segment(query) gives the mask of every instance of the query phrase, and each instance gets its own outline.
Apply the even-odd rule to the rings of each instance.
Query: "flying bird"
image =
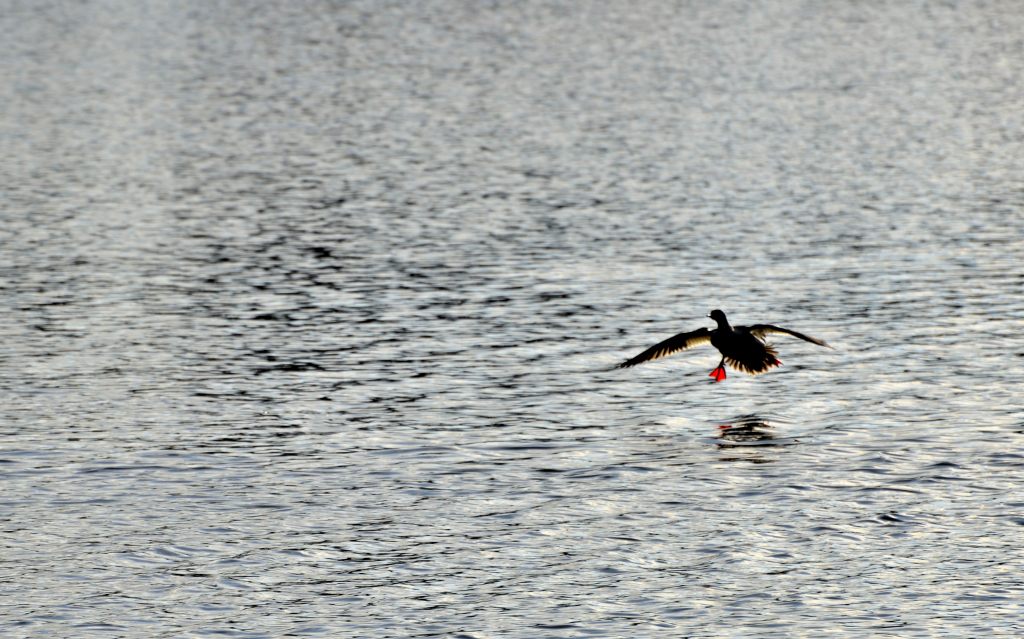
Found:
[[[820,346],[831,348],[825,341],[789,329],[767,324],[757,324],[749,326],[731,326],[723,311],[715,309],[707,316],[716,321],[718,327],[712,330],[705,328],[678,334],[652,346],[638,355],[619,364],[616,368],[626,368],[668,356],[704,344],[709,343],[720,351],[722,359],[717,367],[708,374],[716,383],[726,379],[725,363],[735,369],[755,376],[783,363],[777,358],[777,350],[765,341],[765,336],[772,334],[786,334]]]

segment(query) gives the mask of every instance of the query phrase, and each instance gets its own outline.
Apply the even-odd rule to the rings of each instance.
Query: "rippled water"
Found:
[[[28,637],[548,637],[1019,636],[1024,633],[1024,344],[1024,35],[1024,16],[1015,3],[487,3],[459,2],[145,3],[110,0],[86,3],[12,2],[1,12],[2,142],[0,449],[3,496],[0,633]],[[780,337],[782,368],[755,379],[732,371],[721,385],[706,377],[719,358],[708,348],[622,371],[611,366],[669,335],[707,325],[711,308],[723,308],[735,323],[774,322],[827,339],[835,351]]]

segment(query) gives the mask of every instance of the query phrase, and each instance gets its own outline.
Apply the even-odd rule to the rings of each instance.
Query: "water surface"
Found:
[[[0,296],[0,469],[3,485],[0,633],[26,637],[553,637],[1018,636],[1023,633],[1024,325],[1023,19],[1013,3],[877,4],[613,3],[300,2],[278,7],[196,2],[172,5],[108,1],[14,3],[0,14],[2,38]],[[711,308],[723,308],[736,323],[775,322],[826,339],[835,351],[779,337],[782,368],[756,378],[733,372],[719,385],[706,376],[719,357],[709,348],[623,371],[612,365],[677,332],[706,326]]]

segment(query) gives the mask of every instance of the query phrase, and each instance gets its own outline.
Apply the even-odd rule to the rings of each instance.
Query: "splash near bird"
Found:
[[[763,373],[781,364],[774,347],[763,340],[770,334],[786,334],[823,347],[832,348],[825,341],[791,330],[777,326],[765,324],[731,327],[723,311],[715,309],[707,316],[717,321],[717,328],[710,330],[705,328],[678,334],[651,347],[634,357],[619,364],[617,368],[626,368],[681,352],[702,344],[709,343],[720,351],[722,359],[717,367],[708,374],[716,383],[726,379],[725,364],[729,364],[732,368],[753,375]]]

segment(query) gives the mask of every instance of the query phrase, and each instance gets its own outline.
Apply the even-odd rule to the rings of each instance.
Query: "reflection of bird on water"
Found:
[[[731,326],[722,311],[715,309],[708,315],[719,325],[713,330],[703,328],[671,337],[649,348],[638,355],[618,365],[620,369],[661,358],[708,342],[722,353],[722,361],[709,375],[716,383],[726,379],[725,364],[729,364],[732,368],[755,376],[781,364],[775,349],[763,340],[768,334],[784,334],[799,338],[817,345],[832,348],[822,340],[789,329],[767,324],[759,324],[748,326]]]
[[[737,418],[730,423],[719,425],[720,433],[719,439],[723,440],[719,445],[728,445],[732,443],[739,445],[744,444],[752,444],[756,442],[770,442],[776,438],[772,431],[773,425],[769,422],[755,415],[743,417]]]
[[[781,446],[797,444],[798,440],[792,437],[780,437],[776,435],[775,426],[780,421],[755,415],[745,415],[730,420],[726,423],[717,423],[719,433],[715,440],[718,446],[722,448]],[[783,419],[780,423],[787,423]]]

